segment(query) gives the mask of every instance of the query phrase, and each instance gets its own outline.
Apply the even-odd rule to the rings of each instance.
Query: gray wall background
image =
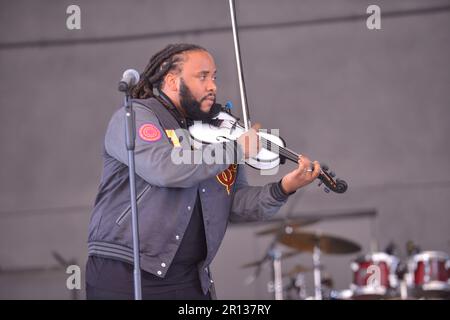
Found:
[[[357,0],[322,1],[302,0],[238,0],[237,4],[241,46],[251,117],[268,128],[278,128],[291,149],[328,164],[350,184],[349,191],[345,195],[326,194],[312,184],[294,195],[278,216],[309,214],[333,214],[375,209],[378,217],[325,221],[307,228],[353,240],[361,245],[364,253],[370,251],[370,240],[375,238],[381,250],[392,240],[399,246],[399,256],[405,259],[405,242],[411,239],[424,249],[450,252],[450,124],[450,1],[436,0],[371,1]],[[87,227],[101,172],[101,149],[107,122],[122,99],[116,88],[119,77],[125,68],[134,67],[141,71],[152,54],[170,42],[194,42],[206,47],[214,54],[219,71],[219,101],[233,100],[238,115],[240,107],[228,5],[226,0],[150,1],[0,1],[0,299],[53,299],[83,298],[84,291],[71,292],[65,288],[66,273],[55,255],[85,268]],[[254,233],[272,224],[231,225],[213,267],[219,299],[272,299],[265,287],[270,278],[270,269],[267,264],[255,282],[245,284],[253,270],[240,268],[242,264],[261,258],[272,237],[256,237]],[[352,277],[349,264],[357,255],[325,255],[323,261],[338,290],[348,288]],[[380,5],[382,12],[382,30],[374,31],[366,29],[366,8],[371,4]],[[82,30],[66,30],[66,7],[77,3],[81,8]],[[250,182],[259,185],[277,180],[294,167],[287,163],[276,176],[262,176],[249,168]],[[296,264],[311,265],[311,255],[303,253],[283,262],[283,269],[288,270]],[[308,293],[312,295],[312,276],[308,274]]]

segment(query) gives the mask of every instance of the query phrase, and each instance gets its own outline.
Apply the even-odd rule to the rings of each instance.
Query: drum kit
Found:
[[[254,278],[258,276],[264,263],[270,261],[272,266],[272,279],[268,285],[269,291],[273,293],[275,300],[295,299],[336,300],[398,299],[406,300],[415,299],[450,299],[450,259],[448,254],[438,251],[421,251],[416,245],[413,250],[408,250],[408,257],[402,260],[393,254],[393,250],[384,250],[387,252],[373,252],[357,256],[351,263],[349,267],[352,274],[352,279],[348,289],[338,291],[333,289],[333,282],[330,275],[323,273],[325,269],[320,257],[324,254],[354,254],[361,251],[361,247],[353,241],[331,235],[315,232],[305,232],[301,227],[318,222],[319,219],[304,219],[300,221],[284,223],[276,227],[263,230],[255,234],[259,236],[268,235],[275,235],[264,258],[260,260],[244,264],[243,268],[257,267]],[[296,265],[287,272],[282,272],[281,261],[304,252],[312,254],[312,267],[301,265]],[[305,276],[313,272],[314,288],[314,294],[308,296],[305,286]],[[287,252],[283,252],[277,247],[278,243],[296,250]],[[284,286],[283,281],[287,277],[289,285]]]

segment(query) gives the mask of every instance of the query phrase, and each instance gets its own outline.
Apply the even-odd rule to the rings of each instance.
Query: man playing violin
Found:
[[[166,47],[154,55],[141,75],[141,79],[132,90],[133,103],[136,116],[136,145],[135,149],[136,189],[140,228],[139,233],[143,299],[214,299],[214,286],[209,267],[218,250],[226,230],[228,221],[251,220],[265,220],[272,217],[296,190],[309,184],[318,177],[321,169],[317,161],[311,162],[305,155],[298,158],[298,167],[283,177],[280,181],[260,186],[250,186],[247,182],[243,160],[256,155],[259,150],[257,130],[261,127],[257,124],[234,141],[222,142],[223,150],[233,161],[229,163],[213,163],[174,164],[171,158],[172,148],[181,148],[180,137],[176,136],[175,130],[182,128],[187,129],[190,123],[196,120],[209,121],[217,111],[216,96],[216,65],[210,53],[200,46],[188,44],[174,44]],[[126,144],[125,137],[124,108],[120,108],[112,116],[105,135],[103,158],[103,172],[90,223],[88,245],[89,256],[86,268],[86,287],[87,299],[133,299],[133,262],[131,216]],[[184,153],[194,153],[201,150],[185,149]]]

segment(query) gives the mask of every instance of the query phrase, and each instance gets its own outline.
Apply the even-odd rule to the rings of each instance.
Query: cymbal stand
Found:
[[[298,296],[297,298],[301,300],[305,300],[306,299],[305,282],[305,277],[303,273],[301,272],[300,272],[296,275],[295,282],[295,287],[298,288],[298,293],[297,291]]]
[[[272,281],[274,296],[274,300],[283,300],[283,285],[282,281],[281,258],[282,255],[280,250],[276,248],[276,246],[283,231],[278,232],[274,239],[269,246],[266,252],[267,252],[264,259],[262,261],[267,260],[265,259],[270,258],[272,262],[272,275],[273,273]]]
[[[320,241],[317,241],[314,247],[313,254],[313,258],[314,278],[315,298],[317,300],[322,300],[321,276],[321,265],[320,260],[321,252],[320,247],[318,243]]]
[[[281,252],[274,248],[270,254],[272,259],[273,276],[274,294],[275,301],[276,300],[283,300],[283,287],[282,282],[281,261]]]

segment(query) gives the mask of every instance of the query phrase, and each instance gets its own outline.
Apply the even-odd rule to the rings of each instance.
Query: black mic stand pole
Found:
[[[134,153],[135,147],[135,114],[132,105],[130,93],[131,88],[127,85],[125,89],[122,82],[119,86],[119,91],[125,92],[125,116],[126,146],[128,153],[129,180],[130,184],[131,203],[132,225],[133,249],[134,273],[134,292],[135,300],[142,300],[141,274],[140,263],[139,231],[137,206],[136,197],[135,170],[135,157]]]

